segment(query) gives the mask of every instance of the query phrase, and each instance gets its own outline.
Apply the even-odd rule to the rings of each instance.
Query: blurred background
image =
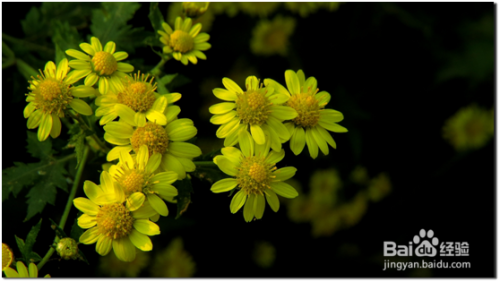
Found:
[[[175,60],[167,61],[162,73],[179,75],[166,87],[182,94],[180,117],[191,118],[198,129],[197,144],[205,154],[220,148],[223,142],[214,136],[218,127],[209,122],[208,107],[218,102],[211,90],[222,86],[222,77],[230,77],[243,88],[245,77],[271,78],[283,84],[285,69],[301,70],[317,79],[319,89],[329,92],[333,98],[327,107],[343,112],[345,119],[340,123],[350,131],[343,134],[332,133],[338,147],[312,161],[306,150],[298,156],[293,155],[287,142],[284,146],[286,156],[279,166],[295,166],[299,171],[290,182],[300,193],[294,200],[280,199],[282,206],[277,214],[267,207],[262,220],[246,223],[241,212],[230,214],[228,194],[213,194],[209,183],[193,177],[192,203],[179,220],[172,214],[159,220],[162,235],[152,237],[153,252],[139,254],[133,263],[118,262],[113,253],[101,258],[95,251],[95,245],[79,245],[89,262],[58,260],[56,255],[40,272],[55,277],[101,277],[114,276],[149,277],[493,277],[495,273],[495,182],[494,127],[495,5],[491,3],[244,3],[219,2],[210,4],[206,13],[197,20],[210,35],[211,49],[205,52],[207,60],[185,66]],[[90,40],[92,18],[107,12],[101,3],[2,3],[3,16],[2,89],[2,169],[13,166],[14,162],[35,162],[26,151],[26,121],[23,117],[27,80],[19,70],[19,59],[36,69],[43,68],[47,61],[55,59],[56,45],[65,50]],[[407,244],[422,229],[432,229],[440,241],[469,242],[470,257],[443,258],[444,262],[469,261],[471,269],[392,269],[384,271],[383,241]],[[150,3],[141,3],[128,24],[133,26],[116,47],[129,53],[128,62],[145,73],[161,60],[152,50],[162,51],[149,18]],[[19,255],[14,236],[24,237],[42,216],[38,214],[26,222],[26,190],[2,203],[2,239]],[[68,195],[59,190],[54,206],[47,205],[43,213],[44,223],[33,250],[43,257],[54,236],[47,219],[59,220]],[[160,11],[169,23],[182,14],[182,3],[159,3]],[[97,182],[103,159],[92,158],[82,178]],[[64,148],[69,137],[64,131],[53,143],[55,147]],[[68,233],[78,212],[73,208],[66,228]],[[422,261],[416,257],[406,257],[399,261]],[[175,205],[169,204],[170,211],[175,211]],[[76,197],[84,196],[80,188]]]

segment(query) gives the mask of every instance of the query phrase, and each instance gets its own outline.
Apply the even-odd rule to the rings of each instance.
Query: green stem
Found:
[[[152,74],[156,77],[158,78],[161,73],[161,70],[160,70],[163,66],[168,60],[169,59],[162,58],[162,60],[149,72]]]
[[[2,33],[2,40],[6,40],[18,45],[21,45],[31,50],[40,50],[45,52],[49,55],[53,56],[55,52],[54,50],[42,45],[37,44],[32,42],[21,39],[16,38],[12,36]]]
[[[216,167],[218,166],[214,163],[215,162],[210,161],[194,161],[195,166]]]
[[[86,145],[84,151],[82,159],[78,169],[76,173],[72,188],[70,192],[68,200],[64,211],[60,221],[59,226],[62,229],[64,229],[70,210],[73,205],[73,201],[83,173],[86,161],[88,157],[89,151],[89,147],[90,146]],[[40,271],[42,267],[46,264],[52,255],[54,253],[55,249],[51,247],[41,261],[37,266],[38,270]],[[59,241],[57,235],[54,240],[55,242]]]
[[[81,128],[85,131],[94,132],[90,137],[96,142],[104,153],[106,153],[110,151],[110,150],[107,146],[86,123],[81,116],[82,115],[75,115],[70,112],[69,111],[69,115],[73,118],[77,120]]]

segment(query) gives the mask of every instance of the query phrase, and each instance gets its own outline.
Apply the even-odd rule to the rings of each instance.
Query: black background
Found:
[[[280,166],[292,165],[298,168],[297,178],[305,187],[312,172],[316,169],[336,167],[344,179],[357,164],[365,165],[372,176],[383,171],[389,172],[393,186],[393,193],[378,204],[370,205],[367,212],[358,225],[325,238],[311,239],[309,224],[296,224],[288,221],[285,204],[277,214],[267,207],[263,220],[246,224],[241,213],[234,215],[229,212],[230,198],[209,192],[210,184],[194,180],[193,202],[181,220],[175,221],[172,215],[159,221],[162,234],[152,238],[155,249],[164,248],[175,236],[182,236],[186,250],[192,255],[197,264],[197,277],[408,277],[409,271],[383,271],[382,245],[384,240],[406,245],[420,229],[432,229],[441,241],[468,241],[471,257],[444,261],[471,261],[471,269],[435,269],[425,274],[438,277],[492,277],[496,275],[495,175],[494,141],[482,148],[460,157],[441,137],[443,122],[459,109],[474,102],[486,108],[492,108],[495,98],[493,48],[489,49],[491,61],[482,62],[480,51],[468,51],[472,43],[485,41],[493,47],[494,3],[345,3],[335,12],[320,11],[304,19],[297,16],[297,28],[291,38],[291,51],[288,57],[257,57],[248,50],[252,29],[258,19],[240,13],[234,19],[223,15],[216,18],[210,32],[212,48],[205,52],[209,60],[186,66],[174,60],[167,62],[164,71],[168,73],[181,73],[192,81],[174,90],[184,94],[178,103],[182,110],[180,117],[193,118],[201,141],[213,138],[217,127],[208,121],[207,108],[217,100],[199,93],[210,93],[211,89],[203,89],[203,81],[212,77],[219,82],[213,87],[222,87],[222,77],[251,68],[259,78],[272,78],[284,84],[284,70],[302,68],[307,76],[317,77],[319,89],[327,91],[333,96],[329,106],[344,113],[345,120],[339,123],[349,129],[348,134],[333,134],[338,148],[312,162],[307,152],[295,157],[285,143],[286,155]],[[11,167],[14,161],[35,161],[25,152],[26,122],[22,114],[26,103],[13,98],[27,91],[14,92],[13,75],[15,68],[3,69],[2,100],[2,168]],[[29,230],[39,219],[40,214],[26,222],[25,190],[16,198],[2,203],[2,239],[18,253],[13,234],[24,238]],[[81,246],[92,266],[72,261],[50,261],[41,272],[57,277],[89,277],[101,275],[95,271],[99,255],[94,251],[95,245]],[[24,37],[20,22],[34,3],[3,3],[3,32],[14,37]],[[53,237],[48,222],[48,217],[58,221],[67,199],[65,193],[59,190],[55,206],[46,205],[43,225],[34,250],[43,256]],[[263,271],[253,263],[250,256],[255,241],[267,240],[277,247],[277,258],[273,268]],[[454,65],[468,70],[464,75],[439,81],[438,76],[452,59],[459,63]],[[148,18],[149,4],[143,3],[130,23],[153,31]],[[145,65],[153,66],[160,60],[147,46],[138,50],[128,58],[142,58]],[[98,183],[99,160],[88,164],[84,178]],[[486,21],[481,32],[467,33],[465,27]],[[483,76],[479,76],[470,61],[479,61],[477,68],[490,70]],[[357,251],[352,256],[342,252],[345,246],[355,246]],[[68,231],[76,215],[76,209],[72,209],[67,226]],[[294,15],[281,7],[275,14]],[[160,8],[165,14],[168,4],[161,2]],[[82,36],[90,36],[89,30],[84,28]],[[175,205],[168,205],[171,212],[175,211]],[[76,197],[84,196],[80,188]]]

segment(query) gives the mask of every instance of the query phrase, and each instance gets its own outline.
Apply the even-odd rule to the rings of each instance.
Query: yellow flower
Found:
[[[362,191],[357,193],[357,195],[349,202],[342,205],[338,208],[338,212],[344,223],[349,227],[354,225],[359,222],[366,212],[368,205],[368,200],[366,194]]]
[[[265,145],[253,144],[250,152],[241,151],[233,147],[226,147],[222,149],[222,155],[214,157],[214,163],[226,174],[233,177],[220,180],[212,185],[211,191],[215,193],[227,192],[236,189],[240,190],[233,197],[230,206],[230,210],[234,214],[245,205],[243,213],[245,221],[250,222],[255,218],[261,219],[264,213],[266,200],[273,211],[277,212],[280,206],[278,198],[276,194],[286,198],[294,198],[298,196],[297,191],[290,185],[282,181],[289,179],[295,175],[296,168],[292,167],[285,167],[280,169],[276,169],[276,163],[282,160],[285,154],[284,149],[278,153],[269,149],[269,141]]]
[[[210,37],[207,33],[199,33],[202,27],[201,23],[197,23],[193,27],[191,18],[187,18],[183,21],[181,17],[177,17],[175,21],[174,30],[165,22],[162,25],[164,31],[161,30],[157,32],[161,35],[160,40],[165,46],[163,48],[163,52],[167,54],[173,53],[171,54],[176,60],[180,61],[185,65],[187,65],[189,60],[192,64],[197,64],[198,58],[206,61],[206,55],[202,52],[207,50],[212,46],[207,42]]]
[[[256,243],[253,254],[253,259],[257,265],[261,267],[262,268],[268,268],[272,266],[276,258],[276,249],[270,242],[262,241],[257,243]]]
[[[111,85],[112,87],[120,83],[120,78],[124,78],[125,74],[133,71],[134,67],[129,64],[120,62],[128,57],[127,52],[115,52],[116,48],[116,44],[110,40],[103,48],[99,39],[95,37],[91,37],[91,44],[87,43],[81,43],[80,48],[86,53],[72,49],[67,50],[66,54],[77,59],[69,62],[70,67],[76,69],[78,74],[85,78],[86,75],[85,84],[87,86],[92,86],[98,82],[98,86],[100,94],[106,94]]]
[[[319,9],[320,5],[320,3],[316,2],[286,2],[285,5],[286,8],[294,13],[297,13],[303,18],[310,16],[308,15],[314,13]]]
[[[185,118],[173,120],[181,110],[177,106],[167,107],[166,115],[169,122],[166,127],[148,121],[144,127],[137,127],[132,115],[122,117],[120,121],[108,123],[104,128],[105,132],[104,139],[111,144],[119,145],[109,152],[107,156],[107,161],[112,161],[119,158],[121,152],[129,152],[133,150],[137,154],[141,145],[147,145],[149,154],[159,153],[162,155],[160,168],[165,171],[172,171],[178,174],[178,179],[184,179],[186,176],[186,171],[190,172],[196,169],[192,159],[201,155],[201,151],[199,147],[190,143],[184,142],[196,136],[198,130],[194,126],[192,120]]]
[[[38,270],[37,266],[33,263],[29,263],[29,268],[26,268],[25,264],[23,262],[19,261],[18,261],[16,265],[17,271],[9,267],[5,269],[3,269],[4,273],[7,278],[38,278]],[[48,274],[43,277],[47,278],[50,278],[50,274]]]
[[[183,247],[183,243],[182,238],[178,237],[172,240],[172,241],[166,249],[155,257],[154,263],[151,268],[151,272],[152,276],[157,277],[192,277],[196,270],[196,265],[191,256]]]
[[[78,73],[72,72],[68,75],[69,68],[67,59],[63,59],[59,63],[56,69],[54,62],[50,61],[46,64],[43,73],[40,69],[40,73],[35,80],[33,76],[28,88],[30,92],[27,96],[26,101],[29,102],[24,111],[24,117],[28,118],[27,125],[27,129],[33,129],[39,127],[38,132],[38,140],[43,141],[47,139],[49,135],[53,138],[59,137],[61,130],[61,124],[60,117],[64,117],[64,111],[69,107],[79,113],[86,115],[92,115],[92,110],[88,104],[84,101],[79,99],[74,99],[74,97],[87,97],[94,96],[96,93],[92,87],[84,86],[73,87],[72,84],[78,81],[81,77]]]
[[[271,21],[264,19],[259,21],[257,25],[253,30],[253,36],[250,42],[251,51],[255,54],[260,55],[265,55],[267,56],[275,54],[286,56],[289,42],[288,41],[289,36],[293,33],[295,26],[295,19],[290,17],[285,17],[277,16]]]
[[[171,171],[165,172],[155,173],[161,162],[161,154],[156,152],[150,156],[147,145],[141,145],[137,154],[134,159],[129,152],[121,151],[119,164],[111,166],[109,170],[110,174],[122,188],[125,193],[127,208],[132,211],[136,210],[142,206],[145,201],[149,203],[157,213],[163,216],[167,216],[169,211],[165,203],[161,198],[165,198],[169,199],[178,195],[177,189],[171,184],[177,180],[177,174]]]
[[[182,4],[184,13],[189,17],[192,18],[196,18],[201,16],[206,12],[208,8],[210,3],[208,2],[183,2]]]
[[[342,112],[331,109],[324,109],[332,97],[325,90],[318,93],[317,82],[314,77],[310,77],[306,80],[302,69],[296,73],[290,69],[285,72],[285,79],[288,90],[280,84],[270,78],[265,81],[279,93],[290,97],[286,105],[294,109],[298,112],[298,116],[291,121],[285,124],[291,136],[290,143],[291,150],[297,155],[301,153],[306,143],[311,156],[314,160],[318,155],[318,147],[326,156],[329,153],[328,144],[336,149],[336,144],[334,140],[327,130],[339,133],[347,132],[347,129],[337,124],[344,119]]]
[[[371,180],[367,191],[369,199],[374,202],[378,202],[388,194],[391,192],[392,187],[391,182],[389,176],[385,173],[381,173]]]
[[[10,266],[14,260],[14,255],[12,251],[8,245],[4,243],[2,243],[2,270],[4,270]]]
[[[447,120],[443,128],[443,138],[449,142],[454,147],[456,151],[464,151],[481,148],[489,141],[494,134],[494,115],[493,110],[489,111],[481,108],[474,104],[461,109],[454,115]]]
[[[145,251],[151,251],[153,246],[149,236],[160,234],[159,227],[148,219],[156,214],[153,208],[146,201],[142,207],[132,211],[124,204],[125,200],[125,193],[121,187],[115,183],[111,175],[107,172],[102,172],[100,179],[101,184],[97,185],[90,181],[85,181],[84,186],[84,191],[88,198],[79,197],[73,200],[75,207],[84,213],[78,219],[78,224],[82,229],[89,229],[79,237],[79,242],[87,245],[96,243],[96,250],[100,255],[105,256],[113,249],[117,258],[123,261],[134,261],[136,254],[136,248]]]
[[[318,209],[324,208],[328,209],[331,208],[336,204],[337,200],[337,191],[342,187],[342,181],[339,174],[337,170],[333,168],[329,169],[321,170],[316,170],[313,174],[310,179],[310,191],[309,196],[314,205]]]
[[[238,2],[241,11],[251,16],[267,17],[268,15],[272,13],[277,9],[280,4],[279,2]]]
[[[161,95],[156,92],[156,83],[152,84],[154,77],[148,82],[149,75],[141,75],[139,71],[134,77],[127,76],[111,90],[96,99],[96,103],[99,107],[96,110],[96,116],[102,116],[99,124],[104,125],[118,117],[125,118],[122,116],[133,113],[133,118],[137,124],[141,127],[145,126],[147,120],[154,122],[160,125],[166,125],[167,119],[164,113],[167,106],[181,98],[181,94],[177,93],[165,94]]]
[[[235,2],[212,2],[210,6],[212,10],[213,10],[216,15],[224,13],[229,17],[232,18],[238,14],[240,7],[239,3]]]
[[[350,180],[355,183],[359,185],[365,185],[368,183],[369,179],[368,173],[366,168],[362,166],[359,165],[351,172],[350,176]]]
[[[290,96],[285,94],[276,93],[272,87],[259,85],[259,80],[254,76],[249,76],[246,80],[246,87],[247,91],[243,91],[234,81],[228,78],[223,78],[222,82],[227,89],[217,88],[212,91],[216,97],[227,102],[216,104],[209,108],[210,113],[215,115],[209,120],[212,123],[220,126],[216,133],[217,138],[225,138],[224,146],[233,146],[239,143],[242,150],[247,152],[254,139],[257,144],[264,144],[267,140],[271,139],[271,148],[276,151],[281,151],[281,143],[285,142],[290,139],[290,134],[282,122],[296,117],[297,113],[294,109],[280,105],[288,101]]]
[[[149,265],[150,258],[149,253],[137,250],[137,252],[135,260],[131,262],[124,262],[117,259],[116,256],[109,255],[100,258],[99,268],[102,273],[106,274],[111,277],[137,277],[143,269]]]

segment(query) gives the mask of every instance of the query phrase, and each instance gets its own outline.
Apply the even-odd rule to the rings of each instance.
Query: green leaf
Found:
[[[164,21],[163,15],[162,14],[158,6],[160,4],[157,2],[151,2],[150,5],[150,11],[148,17],[150,20],[154,30],[155,30],[155,32],[159,30],[162,30],[162,24]]]
[[[9,48],[7,44],[2,41],[2,56],[5,56],[7,58],[15,58],[15,55],[13,51]]]
[[[177,213],[175,219],[177,219],[186,211],[188,207],[191,202],[191,194],[193,191],[191,181],[187,176],[186,178],[180,181],[177,186],[178,191],[178,195],[174,198],[177,200]]]
[[[133,18],[135,12],[140,8],[140,4],[133,2],[104,2],[101,9],[93,10],[92,17],[92,23],[90,27],[92,34],[100,40],[104,47],[107,42],[111,41],[115,42],[117,46],[117,50],[123,50],[130,53],[133,53],[135,48],[142,45],[147,36],[152,32],[143,31],[143,28],[133,28],[125,23]]]
[[[28,13],[25,19],[21,21],[21,25],[25,34],[28,36],[35,35],[43,31],[43,28],[45,26],[40,24],[42,20],[41,18],[41,14],[38,8],[36,7],[32,7]]]
[[[18,58],[16,60],[16,65],[18,70],[23,76],[26,80],[30,80],[32,76],[35,77],[36,77],[40,74],[38,72],[29,65],[22,60]]]
[[[174,73],[176,74],[168,74],[163,76],[160,80],[160,82],[164,84],[165,85],[169,84],[177,77],[178,73]]]
[[[85,139],[86,135],[78,124],[74,124],[69,130],[70,138],[68,145],[68,147],[74,147],[77,158],[77,168],[83,155],[85,144]]]
[[[27,150],[33,157],[38,158],[42,160],[45,160],[49,158],[53,152],[52,151],[52,143],[51,139],[48,139],[42,142],[39,141],[37,137],[37,133],[33,132],[27,131]]]
[[[31,229],[27,236],[26,241],[25,241],[20,238],[16,236],[15,236],[18,247],[22,255],[22,260],[26,263],[32,262],[36,262],[41,260],[41,258],[37,253],[33,252],[33,247],[41,227],[42,219],[40,219],[40,221],[34,226]]]
[[[83,213],[79,212],[73,223],[72,228],[71,226],[70,237],[72,238],[76,241],[79,242],[80,235],[81,236],[84,232],[84,230],[78,226],[78,219],[82,214]]]
[[[67,193],[67,184],[66,179],[63,175],[67,173],[64,168],[62,163],[57,163],[53,165],[46,166],[45,169],[39,171],[40,175],[41,171],[44,176],[39,179],[27,195],[28,201],[27,199],[28,207],[26,221],[28,220],[36,214],[42,212],[44,208],[47,203],[54,205],[57,192],[56,187],[61,189]]]
[[[69,49],[75,49],[79,50],[79,45],[83,40],[74,26],[70,26],[67,22],[55,21],[53,25],[53,31],[52,42],[54,43],[56,52],[56,65],[62,59],[67,57],[65,51]]]
[[[67,237],[67,236],[63,229],[61,229],[57,223],[53,220],[50,217],[49,220],[50,220],[52,225],[51,226],[54,230],[56,234],[59,238],[63,238]]]
[[[45,166],[37,163],[26,164],[19,162],[14,162],[14,167],[7,168],[2,171],[2,201],[8,200],[8,195],[12,192],[15,198],[23,187],[30,186],[38,177],[37,173],[39,168]]]

